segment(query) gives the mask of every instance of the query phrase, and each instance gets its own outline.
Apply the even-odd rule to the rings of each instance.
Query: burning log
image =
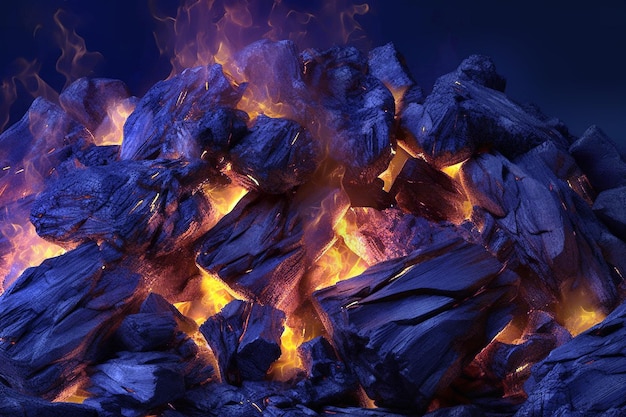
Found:
[[[204,358],[196,345],[183,330],[183,327],[194,332],[197,328],[194,322],[181,315],[177,309],[157,294],[150,294],[142,304],[138,312],[125,317],[115,334],[121,350],[112,358],[89,369],[90,377],[89,384],[86,388],[91,396],[84,402],[99,410],[101,416],[143,416],[151,410],[182,397],[187,389],[206,382],[213,376],[213,369]]]
[[[130,98],[130,92],[124,82],[119,80],[100,78],[94,78],[92,79],[83,77],[75,81],[70,85],[59,95],[59,99],[61,106],[69,116],[80,123],[87,128],[90,132],[95,133],[107,116],[107,111],[116,104],[124,101]]]
[[[99,417],[96,410],[84,405],[59,402],[51,402],[35,397],[24,395],[0,383],[0,415],[15,417],[30,417],[34,416],[57,417]]]
[[[241,134],[245,133],[245,122],[247,118],[243,113],[232,110],[240,99],[246,85],[233,86],[223,73],[221,65],[216,65],[188,69],[170,79],[155,84],[138,103],[136,108],[124,125],[124,138],[120,155],[120,159],[153,159],[160,158],[173,159],[184,158],[191,159],[201,157],[204,150],[227,149],[238,140]]]
[[[239,384],[245,380],[256,381],[263,380],[271,364],[278,359],[281,354],[280,345],[280,337],[284,328],[285,315],[282,311],[266,306],[238,300],[234,300],[218,313],[200,326],[200,330],[216,356],[222,380],[232,384]]]
[[[291,312],[296,306],[291,305],[289,298],[294,296],[298,283],[307,270],[335,238],[332,228],[337,219],[348,209],[348,197],[341,190],[322,187],[311,189],[306,187],[299,189],[294,196],[283,195],[277,196],[248,193],[230,213],[225,216],[199,240],[198,265],[207,271],[216,275],[233,289],[243,294],[246,298]]]
[[[569,146],[567,140],[554,128],[510,100],[500,91],[504,89],[504,80],[495,71],[495,67],[488,57],[473,55],[462,62],[455,72],[440,77],[436,82],[431,93],[423,104],[411,103],[400,113],[401,127],[409,139],[405,142],[411,155],[423,154],[437,167],[452,165],[463,161],[482,148],[491,148],[509,157],[515,157],[546,141],[552,141],[565,148]]]
[[[0,298],[0,303],[3,307],[0,313],[0,376],[13,388],[25,394],[35,395],[48,399],[54,399],[68,387],[77,383],[83,376],[86,367],[96,361],[106,352],[105,345],[123,317],[135,304],[138,293],[139,277],[122,267],[116,267],[121,255],[110,247],[87,243],[64,255],[44,261],[39,267],[28,269]]]
[[[528,399],[521,407],[515,416],[594,415],[622,415],[626,410],[626,403],[623,392],[626,369],[626,360],[623,354],[625,337],[626,304],[622,304],[602,322],[576,337],[571,341],[552,351],[548,357],[533,367],[531,376],[525,386],[528,395]]]
[[[246,188],[252,189],[272,194],[281,194],[287,192],[311,179],[321,161],[321,149],[310,133],[296,122],[285,119],[275,119],[260,115],[251,130],[232,150],[230,154],[233,170],[240,175],[240,180]]]
[[[617,187],[626,186],[626,163],[622,158],[616,145],[600,128],[594,125],[587,129],[580,138],[570,146],[569,151],[583,171],[596,192],[600,192]]]
[[[452,382],[462,368],[510,319],[511,301],[515,295],[518,278],[481,247],[457,239],[416,251],[409,255],[375,265],[360,275],[314,293],[319,310],[341,356],[353,369],[369,397],[375,400],[377,405],[414,410],[424,410],[433,396]]]
[[[607,311],[615,304],[617,295],[609,268],[602,257],[601,251],[584,228],[583,224],[597,222],[592,214],[588,217],[584,211],[574,211],[575,207],[580,207],[585,202],[575,203],[579,198],[566,184],[555,175],[541,159],[542,150],[552,147],[547,143],[520,158],[517,165],[512,163],[502,155],[483,154],[465,162],[461,169],[461,179],[473,204],[486,210],[485,216],[492,216],[497,228],[504,232],[504,237],[514,243],[512,248],[505,244],[506,251],[499,254],[501,260],[507,257],[510,267],[527,276],[522,283],[522,297],[533,308],[542,309],[576,291],[586,292],[590,304]],[[502,237],[497,234],[486,238],[486,244],[494,251]]]
[[[433,167],[427,162],[419,158],[410,158],[404,165],[390,190],[390,194],[395,197],[398,206],[405,211],[436,222],[445,221],[450,221],[454,223],[460,223],[465,219],[467,211],[466,204],[466,198],[458,183],[446,174]]]
[[[153,161],[121,161],[108,165],[75,170],[48,185],[47,189],[39,195],[32,207],[31,219],[40,237],[64,244],[82,242],[89,240],[104,240],[130,252],[147,252],[154,256],[164,255],[190,244],[210,227],[213,211],[207,199],[196,190],[206,171],[203,163],[188,163],[184,161],[157,160]]]

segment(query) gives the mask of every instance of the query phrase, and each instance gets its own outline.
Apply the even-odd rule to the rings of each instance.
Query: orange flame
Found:
[[[111,104],[107,109],[107,115],[100,125],[97,128],[93,135],[95,144],[100,146],[105,145],[121,145],[123,138],[123,128],[128,116],[135,110],[135,103],[130,100],[124,100]]]

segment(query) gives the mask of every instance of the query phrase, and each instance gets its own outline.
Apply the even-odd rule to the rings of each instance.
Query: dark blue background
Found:
[[[406,58],[416,80],[429,92],[436,77],[454,69],[462,59],[473,53],[491,55],[500,73],[507,78],[507,94],[515,100],[533,102],[549,115],[561,118],[575,135],[580,135],[590,124],[598,124],[626,151],[626,0],[611,0],[591,2],[545,1],[506,2],[500,1],[464,1],[372,0],[370,13],[359,20],[368,36],[371,47],[393,41]],[[68,21],[85,40],[88,50],[101,52],[103,58],[90,75],[123,79],[135,95],[142,95],[154,82],[167,76],[170,70],[168,59],[161,57],[154,41],[153,32],[157,27],[150,8],[174,14],[179,1],[157,0],[120,0],[98,1],[70,0],[25,0],[2,3],[0,18],[0,78],[4,79],[15,70],[13,63],[16,58],[38,59],[42,64],[41,76],[58,91],[66,81],[54,68],[60,52],[53,41],[54,26],[52,16],[59,7],[69,11]],[[11,124],[22,115],[32,99],[20,88],[20,98],[12,108]],[[310,8],[318,7],[321,1],[285,1]]]

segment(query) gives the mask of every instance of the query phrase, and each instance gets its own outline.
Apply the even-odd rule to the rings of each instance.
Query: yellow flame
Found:
[[[134,111],[135,105],[131,100],[123,100],[123,101],[111,103],[111,104],[107,109],[107,115],[94,133],[94,140],[95,144],[100,146],[107,145],[121,145],[123,138],[123,127],[129,115]]]
[[[208,197],[214,210],[218,213],[218,218],[221,218],[230,212],[241,199],[247,194],[247,190],[241,186],[237,185],[231,185],[227,187],[213,187],[208,183],[203,190],[204,194]]]
[[[606,316],[604,313],[598,310],[589,310],[581,306],[577,306],[569,316],[564,319],[564,327],[569,331],[572,336],[576,336],[604,320]]]
[[[388,192],[391,188],[395,180],[401,171],[405,163],[411,156],[402,148],[398,147],[395,151],[392,159],[388,167],[379,177],[384,183],[383,189]]]
[[[282,381],[288,380],[296,375],[298,371],[302,369],[302,362],[298,352],[298,348],[301,344],[310,339],[307,335],[303,326],[292,327],[286,324],[280,339],[281,355],[277,361],[273,363],[268,372],[268,374],[272,379]]]
[[[459,176],[459,172],[461,168],[465,161],[464,161],[459,162],[459,163],[445,167],[444,166],[441,170],[449,176],[453,178],[458,180]]]

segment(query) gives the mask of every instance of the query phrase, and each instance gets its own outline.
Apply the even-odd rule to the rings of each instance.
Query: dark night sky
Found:
[[[626,150],[626,6],[626,0],[606,0],[593,2],[545,1],[506,2],[491,0],[477,2],[467,1],[371,0],[371,12],[360,20],[373,46],[392,41],[405,56],[415,79],[429,92],[436,77],[454,69],[463,58],[475,52],[492,56],[500,74],[507,78],[507,95],[518,101],[536,103],[546,114],[562,119],[574,135],[580,135],[590,124],[597,124]],[[69,11],[63,23],[72,25],[85,40],[89,51],[99,51],[103,57],[91,75],[123,79],[135,95],[142,95],[149,86],[168,75],[170,69],[167,59],[160,57],[152,35],[157,21],[151,16],[149,4],[156,5],[159,10],[175,12],[178,0],[123,0],[95,1],[65,0],[24,0],[2,3],[0,17],[0,78],[4,79],[15,70],[15,58],[39,59],[42,66],[41,76],[57,90],[63,87],[64,77],[55,72],[55,62],[60,52],[53,44],[53,14],[59,7]],[[24,113],[30,100],[20,87],[20,99],[13,107],[11,123]],[[321,1],[299,1],[307,6]]]

